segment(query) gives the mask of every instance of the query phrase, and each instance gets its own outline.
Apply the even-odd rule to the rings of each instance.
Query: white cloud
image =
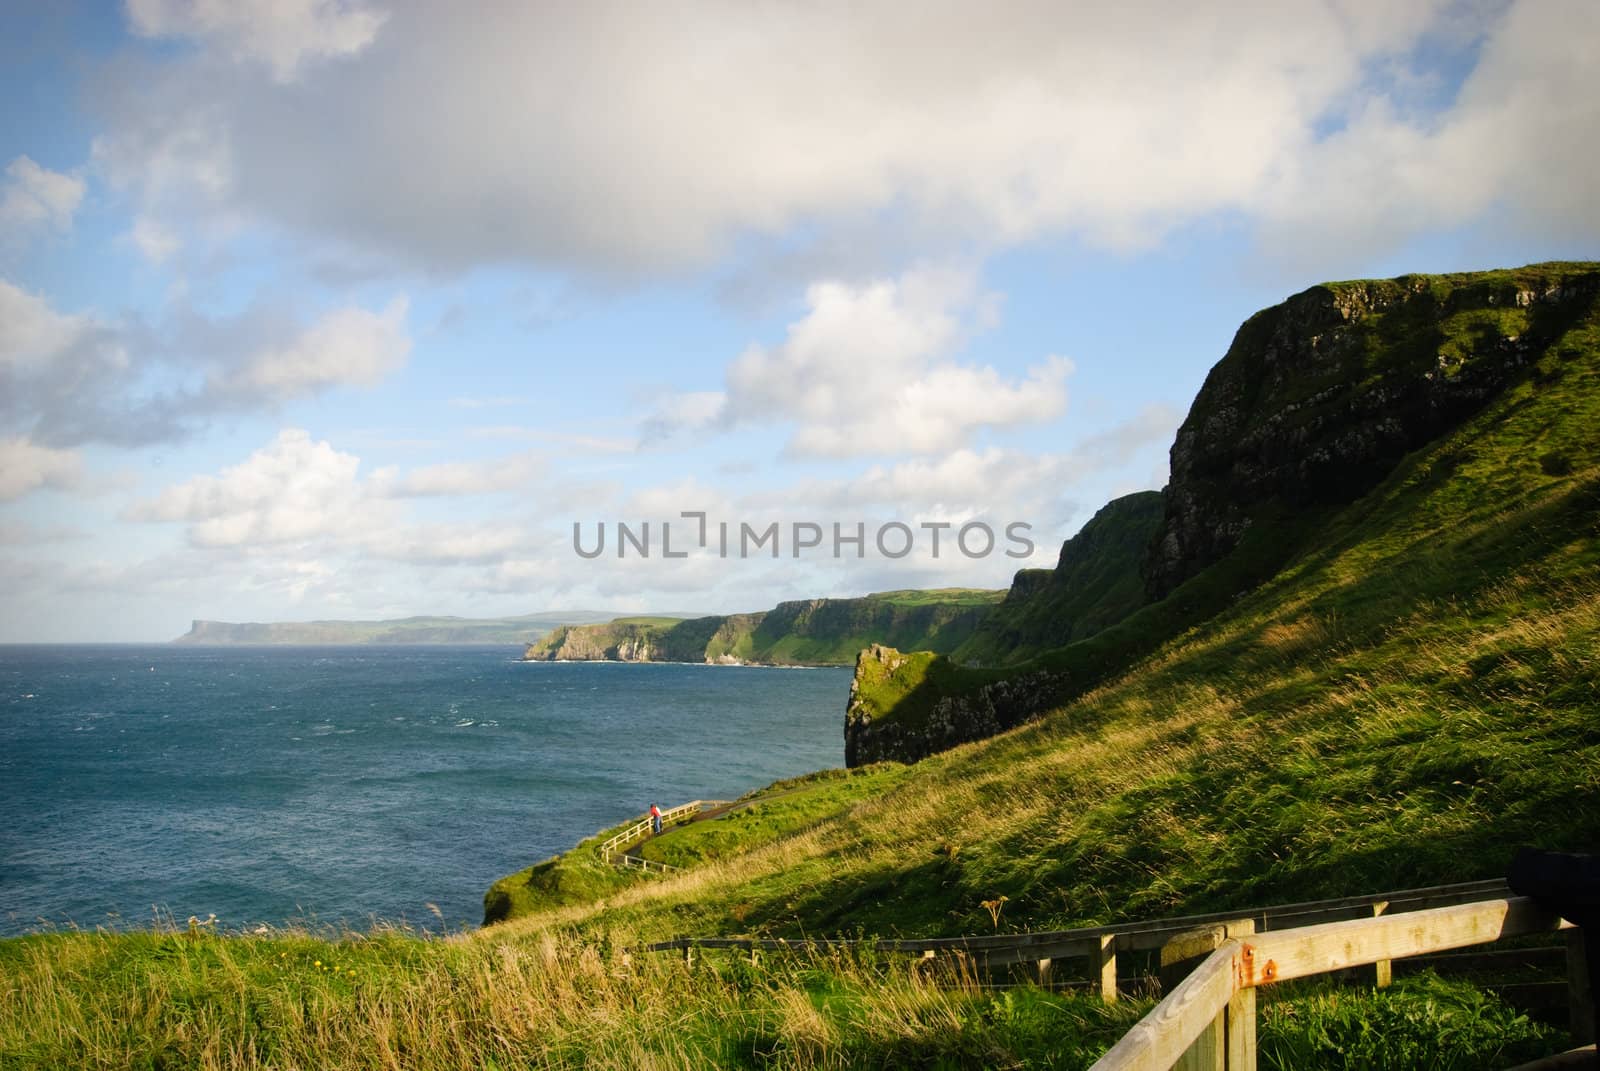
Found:
[[[147,213],[138,213],[127,237],[146,259],[155,264],[163,263],[182,247],[182,241],[171,228]]]
[[[502,521],[483,523],[416,523],[393,499],[476,494],[524,489],[543,468],[542,458],[528,452],[486,462],[434,464],[402,473],[396,468],[381,469],[365,479],[360,473],[361,459],[301,429],[285,428],[270,442],[238,464],[170,486],[154,497],[136,503],[126,511],[125,520],[185,524],[192,547],[229,548],[302,560],[322,560],[348,555],[427,564],[459,564],[501,560],[526,547],[527,534],[520,526]]]
[[[70,489],[79,485],[83,477],[81,460],[77,452],[39,446],[23,438],[0,438],[0,501],[10,501],[38,488]]]
[[[993,447],[980,451],[961,449],[934,459],[915,459],[888,466],[875,466],[820,497],[859,508],[872,504],[921,514],[944,513],[964,515],[988,512],[996,508],[1038,507],[1041,499],[1049,499],[1080,479],[1089,468],[1083,460],[1071,455],[1026,453]]]
[[[156,499],[135,505],[127,514],[131,520],[187,523],[190,542],[201,547],[230,547],[307,541],[319,537],[368,529],[379,521],[371,503],[366,500],[357,478],[360,459],[334,449],[327,441],[315,441],[302,429],[283,429],[275,440],[239,464],[223,470],[218,476],[199,476],[163,491]]]
[[[136,445],[184,439],[211,415],[264,408],[340,386],[370,386],[404,362],[412,345],[406,330],[407,300],[398,296],[380,313],[353,306],[337,308],[302,326],[291,309],[253,308],[238,316],[215,320],[189,312],[174,316],[172,325],[159,331],[133,320],[114,322],[56,312],[44,298],[0,279],[0,433],[21,433],[44,445],[73,446],[88,442]]]
[[[1482,43],[1478,61],[1452,105],[1437,115],[1417,116],[1381,95],[1357,102],[1343,128],[1282,162],[1278,175],[1261,192],[1262,229],[1268,247],[1280,257],[1315,270],[1346,255],[1383,251],[1414,235],[1499,215],[1506,225],[1550,235],[1600,238],[1600,34],[1589,6],[1579,0],[1513,3]]]
[[[502,523],[485,525],[413,525],[372,532],[363,539],[363,552],[383,559],[413,564],[433,566],[498,564],[528,550],[529,534],[516,525]]]
[[[1053,355],[1029,369],[1025,379],[1009,383],[993,367],[956,364],[951,355],[970,331],[993,323],[998,296],[978,293],[969,273],[920,268],[894,280],[877,280],[861,285],[823,281],[808,288],[806,314],[789,326],[785,340],[776,346],[751,345],[726,368],[727,391],[680,393],[663,400],[642,427],[645,442],[681,431],[779,422],[796,425],[788,449],[797,455],[829,457],[940,452],[961,446],[979,429],[1042,423],[1058,418],[1066,407],[1065,381],[1074,368],[1068,359]]]
[[[1144,405],[1130,418],[1108,429],[1091,435],[1077,445],[1076,452],[1099,463],[1121,463],[1127,461],[1142,449],[1154,445],[1165,447],[1171,444],[1185,413],[1173,406],[1159,402]]]
[[[397,469],[382,469],[373,475],[373,494],[396,498],[454,496],[526,491],[547,468],[543,454],[531,451],[485,461],[441,463],[417,467],[402,475]]]
[[[297,84],[271,86],[192,63],[125,87],[107,107],[115,124],[96,154],[139,183],[163,187],[187,170],[222,210],[444,269],[521,259],[613,273],[705,263],[747,235],[788,235],[798,224],[828,240],[893,211],[901,230],[1003,245],[1068,234],[1105,248],[1139,248],[1203,217],[1226,213],[1286,241],[1344,203],[1374,199],[1400,228],[1387,241],[1503,203],[1513,214],[1564,219],[1594,233],[1596,33],[1582,0],[1520,1],[1505,11],[1442,3],[1290,2],[1229,9],[1150,2],[1098,7],[1018,0],[994,18],[974,19],[968,4],[882,5],[522,5],[477,18],[459,6],[409,5],[391,12],[378,46],[368,47],[367,9],[299,4],[274,62],[281,73],[308,55],[352,55]],[[1435,79],[1424,35],[1480,63],[1458,98],[1416,107],[1408,87]],[[220,0],[174,15],[161,3],[135,24],[227,38]],[[237,24],[259,22],[260,6],[248,5]]]
[[[680,434],[712,428],[720,421],[726,409],[727,395],[722,391],[691,391],[670,393],[657,400],[651,414],[640,426],[640,442],[649,444],[674,437]]]
[[[212,378],[211,387],[220,395],[286,399],[341,385],[373,385],[404,362],[412,343],[405,329],[408,302],[403,296],[393,299],[381,314],[356,307],[343,307],[326,314],[286,345],[268,347],[254,354],[246,363]]]
[[[85,318],[57,313],[42,296],[30,293],[0,278],[0,370],[13,371],[38,368],[52,362],[82,337],[89,325]]]
[[[40,225],[66,230],[70,229],[73,217],[85,193],[86,183],[81,177],[52,171],[39,165],[26,155],[20,155],[11,161],[6,170],[7,180],[0,192],[0,227],[20,229]]]
[[[355,0],[135,0],[125,0],[130,27],[138,35],[148,37],[187,37],[215,46],[231,59],[265,65],[278,82],[290,82],[306,62],[352,56],[371,45],[387,15]]]

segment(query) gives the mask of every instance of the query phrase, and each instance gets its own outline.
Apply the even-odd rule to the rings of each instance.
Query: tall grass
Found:
[[[629,1068],[912,1066],[1050,1066],[1106,1047],[1143,1010],[1136,1004],[1106,1011],[1091,999],[1034,992],[1019,996],[984,990],[970,973],[948,967],[935,970],[866,953],[775,956],[753,963],[742,955],[708,956],[692,967],[674,956],[624,956],[611,944],[548,934],[524,941],[426,940],[396,932],[328,939],[302,933],[217,937],[153,932],[121,935],[51,934],[0,944],[5,979],[0,1007],[0,1068],[375,1068],[550,1067]]]
[[[391,931],[329,938],[294,932],[223,937],[165,932],[42,935],[0,943],[0,1068],[171,1069],[254,1071],[258,1069],[661,1068],[1082,1068],[1092,1062],[1151,1006],[1137,998],[1108,1007],[1092,995],[989,987],[958,963],[933,966],[867,951],[763,956],[753,963],[746,953],[706,953],[692,965],[673,955],[623,955],[613,942],[548,933],[522,940],[442,940]],[[1402,980],[1390,991],[1344,993],[1316,986],[1262,1001],[1262,1066],[1301,1069],[1353,1067],[1488,1067],[1554,1050],[1565,1039],[1467,986],[1427,978]]]

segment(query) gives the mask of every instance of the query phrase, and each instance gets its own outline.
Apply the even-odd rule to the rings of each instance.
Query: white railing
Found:
[[[647,870],[669,871],[679,869],[656,863],[645,865],[648,861],[626,855],[626,850],[649,836],[652,830],[652,818],[644,814],[640,819],[603,843],[597,850],[603,861],[624,867],[639,866]],[[715,800],[695,800],[661,812],[660,817],[663,829],[668,825],[685,821],[706,810],[727,805],[729,801]]]

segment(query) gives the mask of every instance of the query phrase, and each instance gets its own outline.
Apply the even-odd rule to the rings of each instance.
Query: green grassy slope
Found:
[[[903,961],[873,956],[772,955],[753,965],[741,957],[711,957],[691,971],[671,955],[624,958],[616,948],[563,938],[428,941],[403,932],[332,937],[282,931],[222,938],[169,932],[123,935],[57,934],[0,941],[0,1067],[10,1069],[345,1069],[402,1068],[418,1071],[531,1068],[638,1069],[767,1068],[1085,1068],[1150,1007],[1138,998],[1107,1006],[1092,994],[984,989],[969,973],[907,971]],[[1284,987],[1261,996],[1260,1065],[1267,1070],[1319,1071],[1352,1067],[1497,1069],[1557,1050],[1566,1038],[1462,984],[1426,978],[1400,980],[1390,990],[1358,992]]]
[[[1146,548],[1162,520],[1163,500],[1160,491],[1130,494],[1107,504],[1064,545],[1055,570],[1023,570],[1001,604],[979,624],[973,635],[950,655],[956,663],[1014,663],[1095,634],[1123,620],[1147,602],[1139,567]]]
[[[957,658],[909,658],[903,671],[881,674],[859,693],[846,752],[858,760],[919,755],[1004,728],[1086,692],[1189,628],[1199,625],[1315,546],[1342,509],[1393,471],[1402,458],[1461,425],[1517,383],[1593,352],[1600,263],[1551,263],[1500,271],[1336,283],[1311,288],[1247,320],[1199,393],[1172,447],[1173,479],[1165,494],[1165,518],[1142,555],[1146,591],[1164,597],[1092,636],[1040,654],[1025,635],[1017,654],[1035,656],[1002,670],[966,666]],[[953,705],[957,712],[929,731],[929,714]],[[1054,619],[1045,600],[1044,623],[1064,632],[1071,620]],[[1569,462],[1553,454],[1542,463],[1558,469]],[[994,681],[1014,682],[997,700]],[[1005,661],[1003,649],[982,661]]]
[[[1006,926],[1061,926],[1499,875],[1517,844],[1578,848],[1600,843],[1600,436],[1600,328],[1583,323],[1478,416],[1404,461],[1375,489],[1344,509],[1317,515],[1298,553],[1279,574],[1039,723],[925,760],[893,788],[784,841],[730,854],[692,878],[655,881],[562,917],[596,933],[897,931],[953,934],[990,928],[981,900],[1007,895]]]
[[[1085,1066],[1149,1006],[1037,992],[984,990],[957,976],[926,980],[897,960],[841,956],[706,957],[691,973],[673,956],[621,956],[620,947],[671,934],[980,933],[1100,922],[1498,875],[1517,844],[1592,848],[1600,836],[1600,324],[1581,322],[1472,419],[1413,453],[1356,501],[1258,518],[1217,581],[1215,567],[1073,651],[1099,650],[1099,684],[1025,727],[905,766],[870,767],[771,787],[742,813],[665,836],[646,849],[691,868],[669,879],[583,869],[597,838],[522,883],[525,915],[467,937],[427,942],[405,934],[330,935],[49,934],[0,942],[0,1067],[724,1067]],[[1563,1044],[1564,1038],[1461,986],[1423,977],[1380,992],[1272,987],[1262,993],[1261,1066],[1306,1069],[1358,1066],[1504,1067]],[[982,903],[1008,897],[997,924]]]
[[[929,591],[892,591],[845,599],[820,599],[786,602],[766,612],[697,618],[679,622],[629,617],[604,624],[558,628],[527,648],[528,660],[729,661],[776,665],[849,665],[861,648],[877,642],[948,652],[965,642],[1005,593],[978,589],[942,589]]]

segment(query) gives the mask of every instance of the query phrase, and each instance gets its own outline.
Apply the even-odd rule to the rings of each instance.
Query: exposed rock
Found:
[[[871,693],[889,689],[913,693],[925,683],[917,674],[917,659],[892,648],[874,645],[859,654],[845,718],[845,758],[847,768],[888,760],[909,762],[962,743],[987,737],[1015,726],[1048,708],[1059,696],[1063,679],[1047,671],[1034,671],[986,684],[972,693],[939,695],[918,717],[907,715],[914,702],[898,708],[896,718],[876,717]]]
[[[1159,599],[1233,549],[1264,503],[1291,509],[1314,502],[1349,502],[1373,487],[1408,453],[1462,422],[1500,392],[1571,320],[1594,306],[1600,278],[1592,267],[1553,264],[1500,272],[1331,284],[1314,287],[1250,318],[1239,330],[1226,356],[1211,370],[1173,444],[1164,522],[1143,566],[1148,595]]]
[[[1171,448],[1172,477],[1143,553],[1143,594],[1120,595],[1094,633],[1074,632],[1093,574],[1084,563],[1118,560],[1086,528],[1064,547],[1058,570],[1021,572],[1005,603],[953,659],[916,651],[865,651],[857,664],[845,725],[847,763],[856,764],[883,758],[910,760],[1009,728],[1077,696],[1212,615],[1278,570],[1298,552],[1293,520],[1352,501],[1375,487],[1410,453],[1462,424],[1537,364],[1537,376],[1580,351],[1568,329],[1592,321],[1600,298],[1600,265],[1557,263],[1504,271],[1331,284],[1314,287],[1248,319],[1206,380]],[[1029,659],[1007,679],[996,679],[1000,666],[1019,657]],[[1243,537],[1257,523],[1270,538]],[[1540,461],[1548,473],[1563,461]]]
[[[887,592],[857,598],[800,600],[781,603],[770,611],[670,621],[622,618],[605,624],[557,629],[527,648],[523,659],[533,661],[591,660],[700,662],[716,664],[848,665],[862,647],[875,642],[899,643],[948,652],[967,639],[1001,598],[1001,592],[953,589],[940,592]]]

